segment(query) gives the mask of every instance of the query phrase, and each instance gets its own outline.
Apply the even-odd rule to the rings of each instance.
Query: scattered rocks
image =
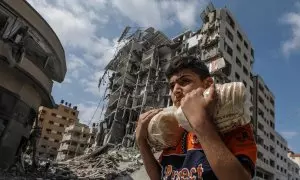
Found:
[[[122,180],[130,179],[130,174],[135,171],[139,169],[142,165],[141,157],[138,150],[134,148],[124,148],[119,146],[106,148],[105,151],[101,150],[99,151],[100,148],[104,149],[102,146],[94,151],[89,151],[90,153],[80,156],[76,157],[72,159],[60,162],[40,161],[37,169],[32,170],[31,165],[30,157],[25,158],[24,162],[24,169],[25,173],[20,174],[17,166],[10,169],[10,170],[2,173],[0,169],[0,179],[34,179],[38,180],[45,179],[101,179],[113,180],[111,179],[124,179]]]

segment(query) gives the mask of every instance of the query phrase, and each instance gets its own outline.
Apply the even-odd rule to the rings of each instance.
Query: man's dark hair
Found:
[[[168,79],[170,79],[172,75],[173,75],[184,69],[189,69],[193,71],[195,73],[199,75],[199,76],[202,80],[210,76],[210,74],[208,68],[203,61],[194,56],[175,56],[177,57],[173,57],[170,61],[170,63],[166,71],[166,75]]]

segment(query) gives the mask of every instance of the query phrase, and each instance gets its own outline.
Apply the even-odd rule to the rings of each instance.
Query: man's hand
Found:
[[[216,96],[215,87],[213,83],[210,88],[209,96],[206,98],[204,98],[203,93],[205,89],[201,88],[196,89],[186,95],[181,101],[181,107],[186,117],[189,121],[192,127],[196,132],[201,133],[198,131],[203,131],[203,126],[208,120],[212,120],[212,113],[213,113],[216,100]]]
[[[140,115],[138,120],[138,124],[136,130],[136,139],[138,144],[147,142],[148,134],[148,126],[151,119],[157,114],[161,111],[163,110],[161,109],[154,109]]]

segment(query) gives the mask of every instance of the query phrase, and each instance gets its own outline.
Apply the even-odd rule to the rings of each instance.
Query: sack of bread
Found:
[[[157,149],[164,149],[164,148],[176,146],[177,144],[180,140],[184,131],[184,130],[179,124],[177,119],[175,115],[175,111],[178,109],[174,106],[170,106],[170,107],[165,108],[159,113],[154,116],[150,121],[148,127],[148,141],[151,146],[156,148]]]
[[[230,82],[232,83],[220,84],[216,84],[215,88],[217,95],[217,101],[216,106],[214,110],[213,115],[214,122],[217,128],[220,133],[225,133],[235,129],[238,127],[243,126],[249,123],[250,119],[249,102],[247,101],[246,90],[244,84],[240,82]],[[185,128],[186,131],[192,132],[193,130],[181,107],[177,108],[174,106],[166,108],[151,119],[148,128],[148,138],[150,145],[158,149],[162,149],[175,146],[179,143]],[[209,88],[203,92],[204,98],[208,97],[209,93]]]

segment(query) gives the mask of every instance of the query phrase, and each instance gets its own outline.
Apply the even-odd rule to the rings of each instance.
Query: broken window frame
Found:
[[[0,6],[0,13],[4,16],[6,16],[6,22],[2,29],[0,29],[0,34],[3,38],[7,38],[9,36],[11,29],[11,28],[13,25],[16,19],[16,17],[12,14],[10,13],[6,10],[1,7],[3,6]]]

